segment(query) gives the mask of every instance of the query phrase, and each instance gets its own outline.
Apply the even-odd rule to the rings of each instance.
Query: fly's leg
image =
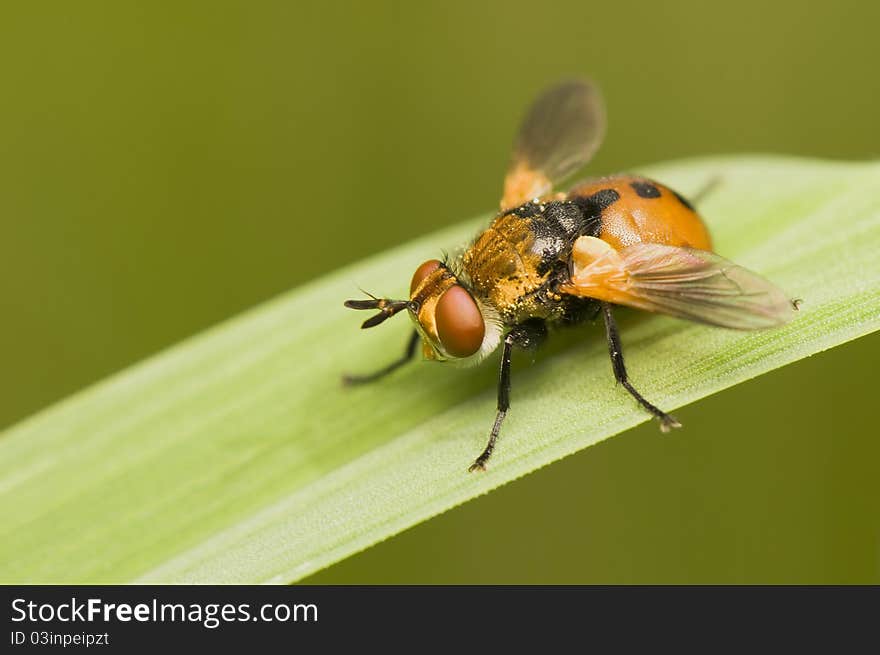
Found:
[[[708,180],[700,189],[693,194],[690,199],[692,204],[697,206],[719,186],[721,182],[721,176],[717,175]]]
[[[469,468],[469,472],[486,469],[486,465],[494,450],[501,426],[509,408],[511,354],[513,346],[513,336],[508,333],[503,343],[498,391],[497,412],[487,445],[483,451]]]
[[[414,331],[410,337],[403,355],[386,366],[370,374],[360,375],[343,375],[343,384],[353,386],[368,383],[384,377],[411,360],[415,355],[420,338],[418,332]]]
[[[661,431],[668,433],[671,429],[681,427],[680,423],[672,416],[664,412],[644,398],[632,385],[629,381],[623,358],[622,347],[616,323],[613,316],[611,306],[603,301],[602,308],[604,316],[608,346],[615,378],[639,403],[646,410],[659,419]]]
[[[515,327],[507,334],[503,342],[498,389],[497,412],[487,445],[467,471],[471,472],[478,470],[485,471],[487,463],[493,453],[500,430],[510,406],[511,368],[511,357],[514,346],[524,349],[531,350],[536,349],[544,339],[546,335],[546,327],[543,321],[532,321]]]

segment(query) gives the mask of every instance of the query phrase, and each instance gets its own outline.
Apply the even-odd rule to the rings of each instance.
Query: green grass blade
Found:
[[[430,364],[412,365],[372,387],[346,390],[338,382],[343,371],[367,371],[399,354],[410,326],[400,318],[367,333],[356,329],[364,316],[341,308],[343,299],[358,296],[357,286],[389,296],[404,293],[414,266],[473,235],[478,222],[470,222],[401,247],[302,287],[183,343],[9,429],[0,436],[0,579],[4,582],[291,582],[513,479],[648,419],[613,382],[601,327],[568,334],[532,365],[526,357],[514,358],[513,405],[489,472],[469,475],[464,471],[483,446],[494,414],[494,362],[470,371]],[[775,368],[874,331],[880,319],[880,165],[801,161],[781,158],[739,157],[666,164],[645,171],[687,194],[717,175],[722,183],[702,205],[719,253],[770,278],[804,303],[795,321],[778,331],[743,333],[710,328],[656,316],[628,314],[621,323],[632,377],[648,398],[671,410]]]

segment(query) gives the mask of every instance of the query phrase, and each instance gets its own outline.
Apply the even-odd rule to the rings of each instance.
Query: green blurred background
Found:
[[[0,274],[2,386],[0,426],[7,426],[60,398],[245,308],[326,272],[425,232],[493,209],[511,141],[523,108],[540,88],[564,75],[588,74],[602,83],[609,108],[609,135],[591,170],[606,173],[682,156],[758,151],[838,158],[877,158],[879,4],[859,1],[819,5],[746,1],[725,5],[695,1],[655,3],[560,2],[432,3],[153,2],[5,3],[0,11]],[[880,340],[876,335],[794,365],[677,412],[687,428],[664,440],[648,425],[594,447],[437,518],[311,578],[315,582],[880,582],[880,448],[873,411]]]

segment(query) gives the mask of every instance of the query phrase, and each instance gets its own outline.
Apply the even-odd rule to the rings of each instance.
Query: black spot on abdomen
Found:
[[[629,183],[630,185],[641,198],[651,199],[661,197],[661,193],[657,186],[649,182],[640,180]]]
[[[677,192],[673,191],[673,193],[678,200],[687,208],[692,211],[696,211],[693,205],[687,199]]]
[[[590,196],[582,197],[578,197],[572,200],[584,213],[587,218],[599,217],[602,211],[620,199],[620,194],[615,190],[611,188],[607,188],[596,192]]]

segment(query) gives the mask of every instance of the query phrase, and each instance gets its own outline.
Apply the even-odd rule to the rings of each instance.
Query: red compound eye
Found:
[[[410,289],[410,294],[411,296],[422,281],[429,275],[442,265],[439,260],[428,260],[419,266],[416,270],[412,278]]]
[[[485,324],[481,313],[476,303],[469,293],[461,285],[454,285],[443,294],[437,304],[435,312],[435,317],[439,339],[445,351],[451,356],[463,358],[475,354],[481,347],[485,333]]]

